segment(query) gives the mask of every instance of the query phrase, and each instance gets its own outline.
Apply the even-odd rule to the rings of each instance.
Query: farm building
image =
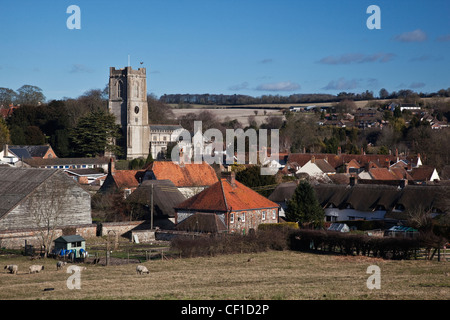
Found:
[[[86,240],[82,237],[78,235],[69,235],[65,236],[62,236],[54,240],[54,252],[59,255],[63,256],[67,254],[74,253],[74,258],[78,258],[82,256],[83,252],[85,252],[86,248],[85,244]]]
[[[0,167],[0,231],[5,230],[11,230],[31,228],[41,228],[56,224],[59,228],[87,224],[92,224],[90,196],[88,192],[83,189],[71,178],[61,170],[55,169],[22,168],[6,167]],[[45,222],[38,218],[43,216],[46,217]]]
[[[203,231],[199,229],[192,230],[192,223],[182,223],[187,219],[194,215],[202,219],[208,219],[208,229],[211,229],[211,222],[215,224],[215,228],[219,231],[223,231],[223,225],[229,233],[248,233],[251,229],[256,230],[261,223],[277,223],[279,206],[275,203],[235,180],[234,172],[224,173],[222,178],[213,185],[175,207],[177,229],[179,229],[184,225],[188,227],[187,231]],[[213,217],[205,218],[205,213]],[[199,212],[204,214],[200,217]],[[221,220],[219,224],[217,218]]]

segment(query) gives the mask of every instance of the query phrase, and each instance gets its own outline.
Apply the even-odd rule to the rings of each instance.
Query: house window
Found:
[[[73,247],[81,247],[81,242],[72,242],[71,245]]]
[[[262,211],[262,220],[265,220],[266,218],[266,211],[264,211],[266,210]]]
[[[243,212],[242,217],[242,222],[245,222],[245,212]]]
[[[234,213],[231,213],[230,216],[230,223],[234,223]]]
[[[273,213],[273,218],[275,221],[276,217],[276,211],[274,208]]]

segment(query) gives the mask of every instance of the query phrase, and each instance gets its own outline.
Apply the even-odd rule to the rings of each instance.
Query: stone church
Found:
[[[142,157],[147,158],[149,151],[149,140],[150,136],[149,131],[146,80],[146,68],[140,68],[134,71],[130,66],[120,69],[110,68],[109,91],[109,101],[108,106],[109,112],[115,115],[117,124],[121,126],[123,134],[122,141],[115,142],[122,147],[127,159],[132,159]]]
[[[120,141],[116,141],[117,145],[121,146],[126,159],[146,158],[151,151],[153,159],[158,159],[162,157],[167,149],[168,143],[176,141],[176,135],[171,134],[176,131],[178,132],[183,128],[179,125],[163,124],[149,125],[148,114],[147,92],[146,77],[146,68],[140,68],[134,70],[129,66],[124,68],[118,69],[110,66],[109,89],[109,99],[108,106],[109,112],[115,115],[116,119],[116,124],[120,125],[122,129],[123,137]]]

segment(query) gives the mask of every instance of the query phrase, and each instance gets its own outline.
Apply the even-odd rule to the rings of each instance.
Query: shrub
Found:
[[[405,238],[393,238],[389,237],[381,238],[372,237],[364,235],[359,235],[320,230],[300,230],[290,233],[290,249],[302,251],[315,250],[319,250],[333,252],[337,252],[348,255],[360,254],[367,255],[371,254],[375,257],[381,257],[387,259],[407,259],[411,257],[419,246],[419,241],[415,239]]]
[[[205,236],[198,236],[194,238],[185,236],[179,236],[171,241],[171,248],[179,252],[182,257],[209,256],[214,256],[220,254],[245,253],[250,253],[261,252],[269,250],[287,250],[290,246],[288,241],[291,228],[286,228],[270,227],[265,230],[259,230],[255,233],[246,235],[234,234],[229,234]]]

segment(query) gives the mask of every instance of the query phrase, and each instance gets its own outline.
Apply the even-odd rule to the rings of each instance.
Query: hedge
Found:
[[[309,250],[328,252],[340,253],[348,255],[364,255],[384,258],[389,259],[406,259],[411,258],[419,247],[419,240],[415,239],[385,237],[381,238],[377,237],[371,237],[366,235],[341,233],[333,231],[315,230],[306,230],[300,229],[290,234],[290,245],[292,250],[305,251],[311,251]]]

